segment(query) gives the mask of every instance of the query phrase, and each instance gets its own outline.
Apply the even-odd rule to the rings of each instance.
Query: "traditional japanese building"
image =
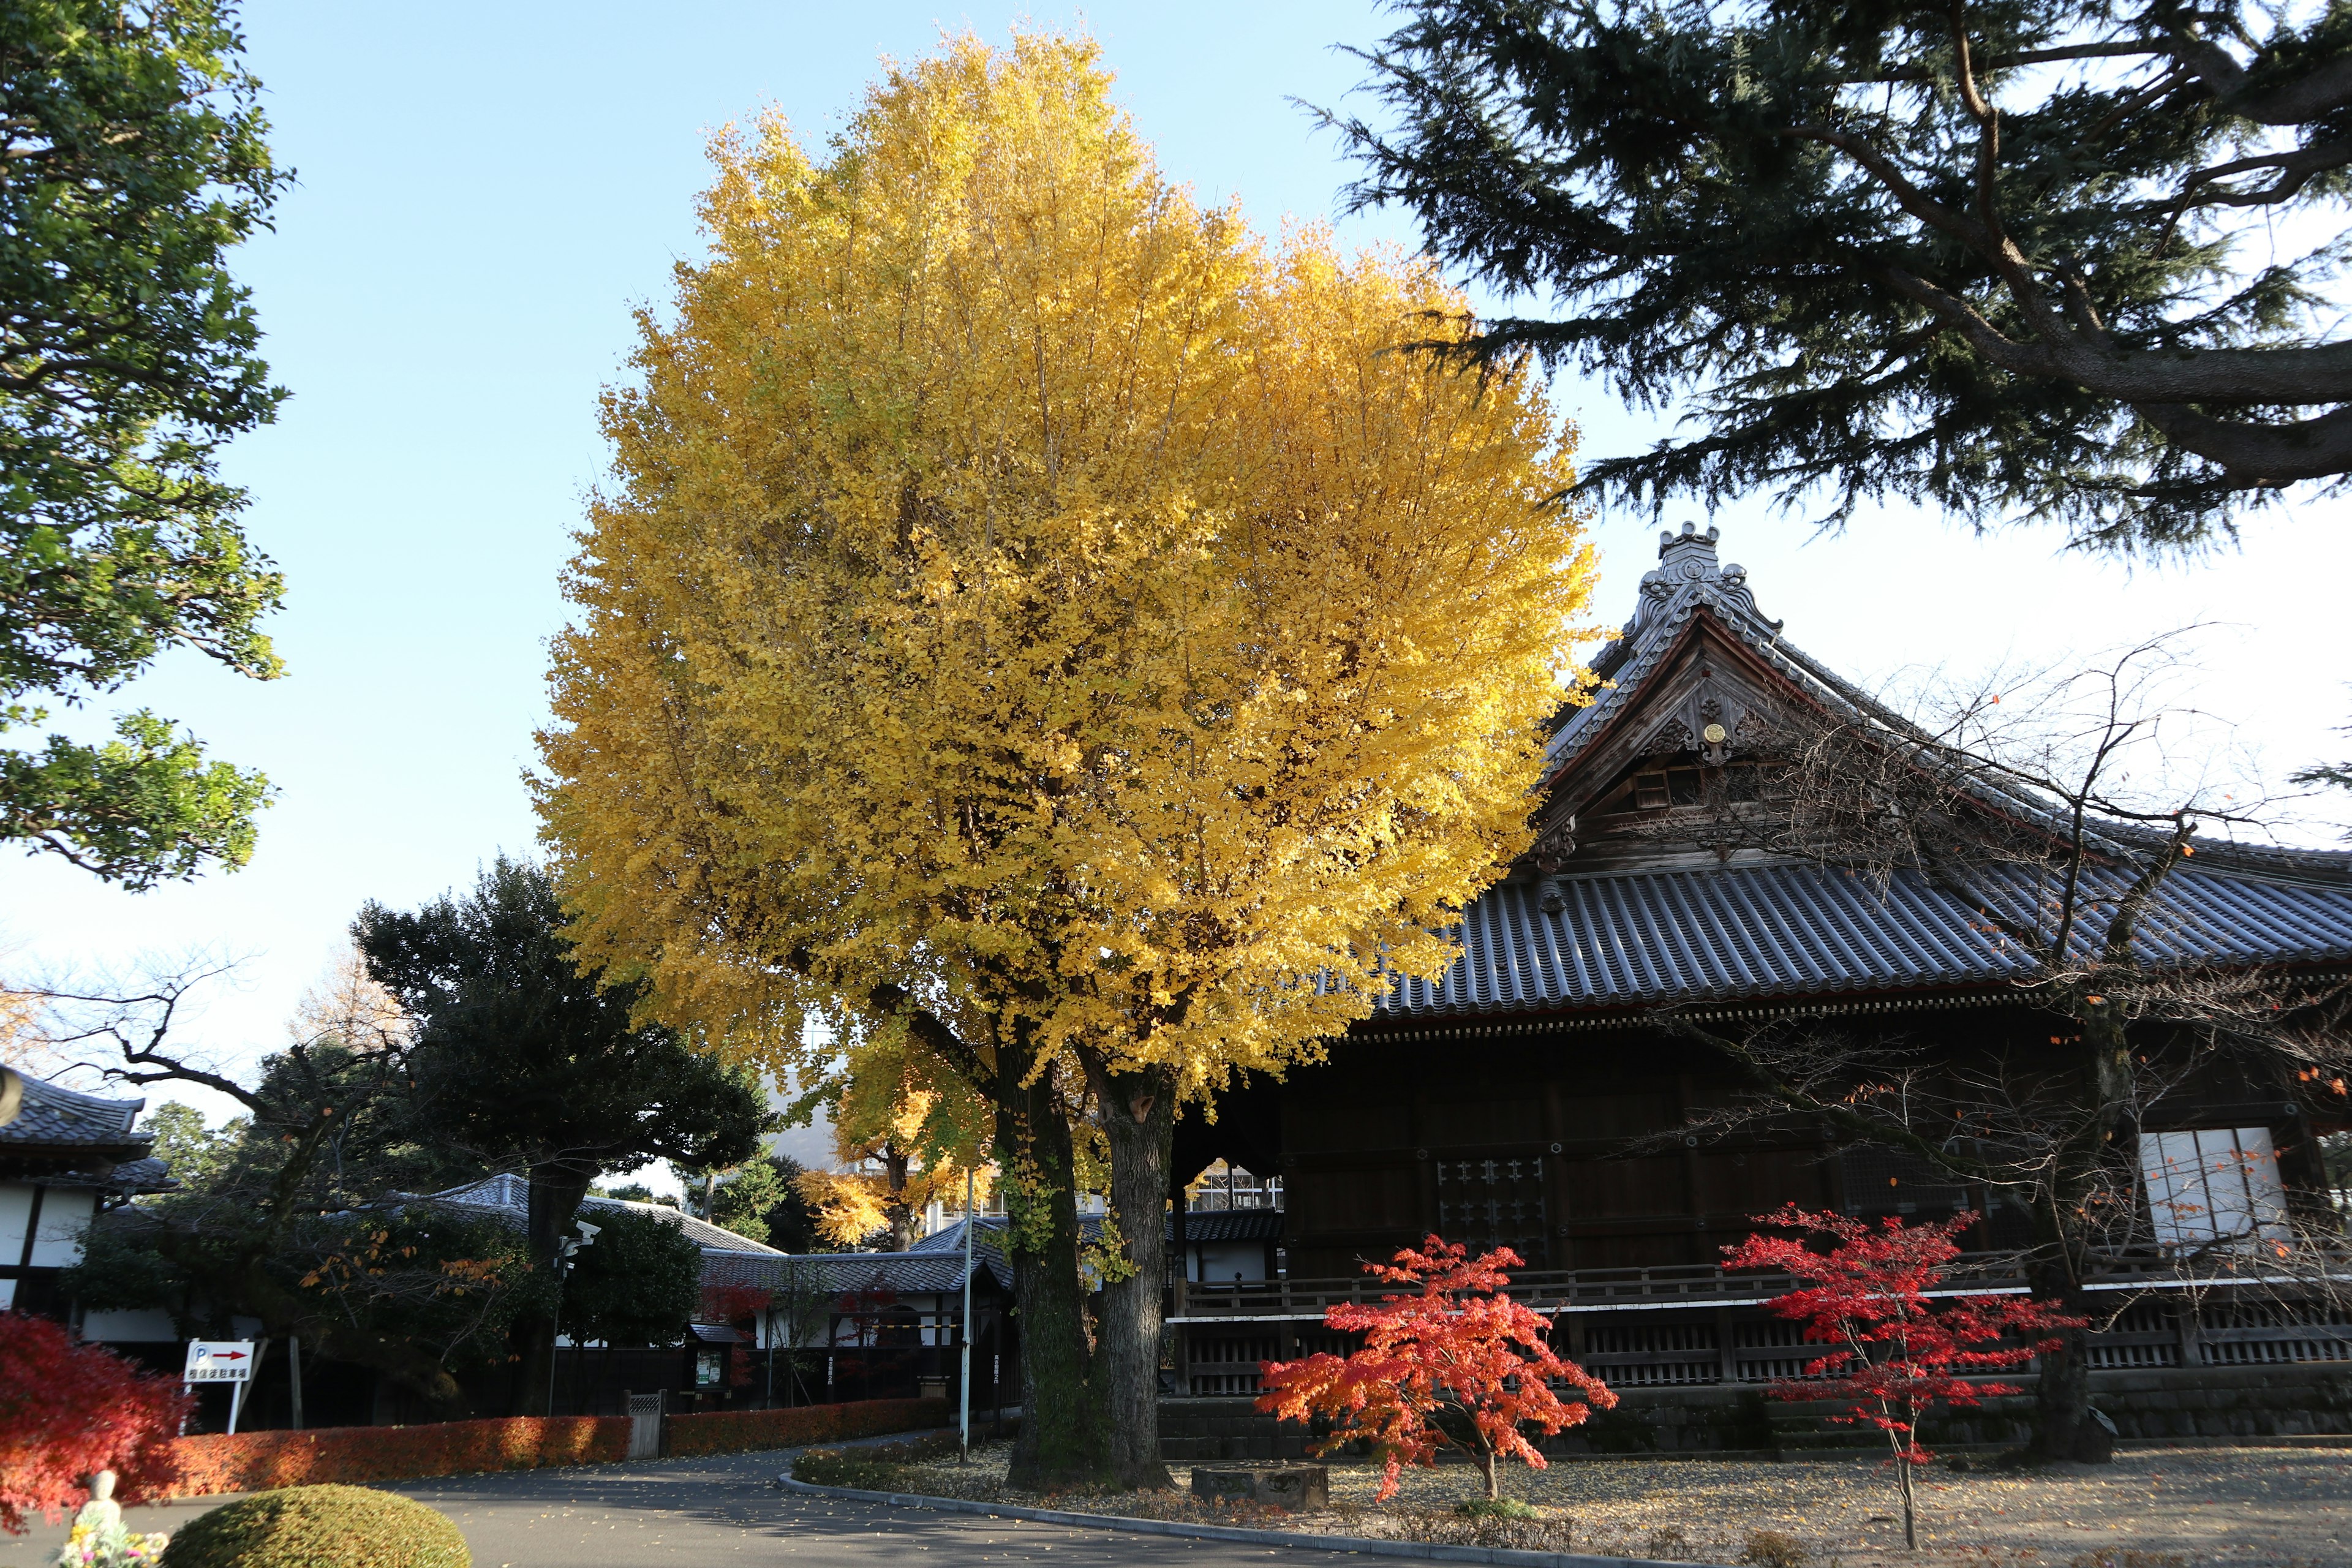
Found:
[[[2050,1017],[2019,1003],[2020,960],[1961,900],[1924,876],[1864,877],[1795,857],[1695,845],[1660,829],[1736,774],[1757,727],[1794,710],[1852,711],[1871,699],[1800,648],[1764,614],[1742,568],[1719,563],[1716,530],[1667,532],[1622,634],[1593,664],[1603,686],[1550,736],[1534,849],[1464,913],[1457,962],[1435,981],[1403,980],[1322,1064],[1230,1097],[1214,1123],[1180,1122],[1177,1167],[1187,1179],[1213,1158],[1281,1177],[1284,1202],[1276,1279],[1177,1289],[1171,1393],[1226,1396],[1254,1390],[1257,1361],[1316,1346],[1326,1302],[1362,1289],[1360,1265],[1433,1232],[1479,1249],[1507,1244],[1528,1260],[1521,1282],[1564,1323],[1572,1351],[1620,1386],[1749,1384],[1790,1373],[1800,1359],[1790,1327],[1757,1310],[1758,1284],[1716,1267],[1756,1215],[1786,1202],[1858,1214],[1984,1212],[1976,1238],[1988,1252],[2015,1241],[2023,1217],[1902,1155],[1787,1121],[1713,1139],[1678,1131],[1737,1089],[1721,1057],[1664,1025],[1664,1013],[1717,1023],[1800,1016],[1855,1030],[1899,1031],[1928,1052],[2047,1037]],[[2168,878],[2143,931],[2151,952],[2320,973],[2352,967],[2352,855],[2211,845]],[[2143,1159],[2225,1150],[2233,1192],[2156,1194],[2158,1211],[2260,1226],[2287,1187],[2325,1190],[2319,1142],[2343,1121],[2285,1082],[2217,1080],[2143,1135]],[[2340,1312],[2193,1317],[2143,1303],[2100,1342],[2106,1367],[2173,1367],[2352,1359]]]
[[[144,1102],[89,1095],[0,1068],[0,1308],[62,1317],[71,1309],[57,1289],[59,1275],[81,1258],[86,1234],[97,1212],[138,1194],[164,1192],[174,1186],[162,1161],[152,1156],[152,1138],[132,1129]]]

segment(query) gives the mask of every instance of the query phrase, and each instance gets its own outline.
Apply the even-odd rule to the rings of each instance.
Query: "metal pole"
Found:
[[[257,1377],[269,1341],[264,1338],[255,1340],[256,1349],[250,1364],[247,1370],[247,1379],[232,1384],[232,1406],[228,1426],[229,1435],[233,1435],[236,1432],[244,1394]]]
[[[292,1428],[299,1431],[304,1427],[299,1340],[298,1335],[289,1335],[288,1341],[291,1397],[290,1412]]]
[[[554,1415],[556,1367],[560,1325],[561,1299],[567,1269],[567,1260],[559,1254],[556,1262],[558,1279],[551,1331],[550,1363],[546,1415],[551,1418]]]
[[[961,1351],[959,1384],[960,1400],[960,1464],[968,1463],[970,1445],[972,1273],[974,1248],[975,1207],[974,1197],[975,1168],[968,1166],[964,1250],[965,1271],[961,1327]]]

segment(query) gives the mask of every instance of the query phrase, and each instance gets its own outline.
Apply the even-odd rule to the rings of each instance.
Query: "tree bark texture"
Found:
[[[892,1251],[908,1251],[915,1239],[915,1212],[908,1197],[908,1188],[911,1155],[888,1142],[877,1152],[883,1166],[887,1195],[884,1207]]]
[[[2112,1441],[2090,1414],[2088,1331],[2078,1328],[2056,1331],[2057,1349],[2042,1352],[2036,1391],[2036,1423],[2029,1451],[2041,1461],[2069,1460],[2101,1463],[2113,1459]],[[2069,1312],[2079,1314],[2084,1302],[2068,1268],[2039,1262],[2027,1271],[2034,1298],[2059,1304]]]
[[[533,1166],[529,1180],[527,1245],[533,1268],[553,1270],[561,1239],[572,1225],[593,1173],[564,1163],[551,1163]],[[509,1337],[517,1374],[509,1397],[509,1411],[516,1415],[550,1415],[550,1379],[556,1346],[555,1300],[551,1290],[549,1314],[529,1316],[518,1321]]]
[[[2121,1025],[2105,1005],[2084,998],[2069,1009],[2083,1034],[2091,1110],[2075,1138],[2059,1150],[2043,1200],[2037,1207],[2035,1256],[2025,1272],[2034,1298],[2057,1305],[2069,1315],[2087,1318],[2091,1303],[2083,1287],[2081,1262],[2090,1245],[2088,1207],[2095,1198],[2098,1173],[2129,1101],[2130,1076],[2128,1047]],[[2057,1331],[2057,1349],[2042,1352],[2036,1392],[2036,1430],[2029,1450],[2044,1462],[2063,1459],[2098,1463],[2112,1460],[2112,1440],[2090,1413],[2088,1330],[2076,1328]]]
[[[1108,1460],[1121,1488],[1160,1489],[1174,1484],[1160,1454],[1158,1411],[1164,1320],[1163,1294],[1169,1275],[1166,1209],[1171,1184],[1175,1095],[1164,1068],[1116,1072],[1089,1052],[1085,1062],[1110,1151],[1111,1213],[1121,1243],[1108,1261],[1101,1290],[1097,1377],[1102,1385]]]
[[[1025,1049],[1000,1045],[998,1054],[997,1138],[1007,1213],[1006,1250],[1013,1273],[1014,1310],[1019,1329],[1023,1417],[1007,1473],[1008,1485],[1032,1490],[1098,1482],[1106,1471],[1090,1370],[1079,1277],[1075,1164],[1071,1128],[1049,1068],[1031,1083],[1023,1083],[1034,1058]]]

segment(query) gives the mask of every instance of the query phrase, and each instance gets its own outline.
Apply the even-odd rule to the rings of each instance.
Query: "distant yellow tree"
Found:
[[[1101,1473],[1155,1479],[1157,1320],[1169,1129],[1177,1101],[1318,1052],[1396,973],[1434,973],[1453,954],[1436,931],[1523,847],[1541,722],[1572,694],[1559,661],[1589,589],[1591,558],[1567,510],[1570,442],[1525,367],[1469,375],[1408,345],[1459,331],[1465,306],[1421,264],[1391,255],[1348,260],[1319,230],[1267,252],[1229,211],[1203,211],[1159,176],[1087,41],[1029,34],[1001,55],[967,39],[882,79],[823,164],[809,161],[777,121],[717,143],[708,261],[680,268],[673,319],[644,318],[636,383],[607,396],[615,483],[596,500],[567,586],[578,616],[557,643],[541,806],[588,959],[648,981],[648,1005],[722,1049],[784,1065],[812,1013],[850,1043],[900,1030],[992,1104],[1024,1334],[1024,1423],[1014,1473],[1028,1485]],[[1115,1215],[1101,1346],[1110,1419],[1095,1430],[1079,1305],[1071,1117],[1089,1102],[1109,1141]]]
[[[855,1246],[885,1230],[892,1250],[905,1250],[917,1237],[917,1219],[935,1199],[959,1211],[966,1199],[968,1171],[975,1201],[992,1193],[994,1175],[980,1152],[987,1140],[987,1106],[944,1061],[908,1042],[903,1030],[886,1030],[856,1046],[841,1071],[818,1090],[833,1125],[837,1169],[804,1171],[794,1182],[816,1213],[821,1235],[839,1246]]]

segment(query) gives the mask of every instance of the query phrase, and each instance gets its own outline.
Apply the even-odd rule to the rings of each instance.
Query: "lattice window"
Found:
[[[1599,1322],[1588,1327],[1581,1363],[1614,1386],[1643,1386],[1712,1384],[1721,1380],[1721,1360],[1716,1328],[1711,1322],[1658,1321],[1644,1316],[1644,1321],[1621,1323]]]
[[[1438,1233],[1446,1240],[1466,1246],[1473,1255],[1507,1246],[1529,1266],[1541,1267],[1548,1258],[1548,1224],[1542,1157],[1529,1157],[1437,1162]]]
[[[1265,1361],[1281,1359],[1283,1352],[1280,1338],[1268,1332],[1229,1338],[1212,1338],[1205,1335],[1188,1345],[1187,1386],[1192,1396],[1254,1394],[1260,1390],[1260,1368]]]

